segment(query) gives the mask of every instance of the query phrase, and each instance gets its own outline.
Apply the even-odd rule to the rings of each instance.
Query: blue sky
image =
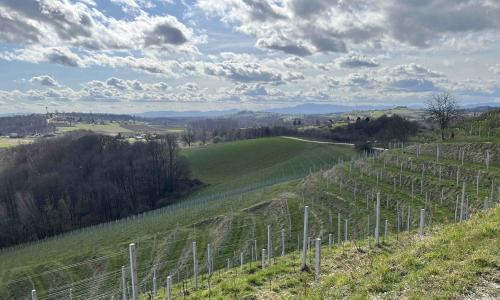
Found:
[[[500,102],[500,2],[496,0],[428,0],[414,1],[392,0],[182,0],[81,0],[0,0],[0,113],[41,112],[46,110],[130,113],[159,110],[259,109],[295,105],[308,102],[350,105],[420,105],[434,94],[445,91],[450,92],[463,104]]]

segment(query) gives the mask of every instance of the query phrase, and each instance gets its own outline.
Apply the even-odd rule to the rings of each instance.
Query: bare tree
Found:
[[[430,115],[433,120],[439,124],[441,132],[441,137],[443,141],[445,139],[444,135],[445,131],[450,125],[453,120],[459,116],[459,109],[458,104],[455,98],[451,94],[447,93],[442,93],[433,96],[427,103],[427,111]]]
[[[192,143],[193,143],[195,138],[195,134],[193,130],[190,128],[188,128],[183,132],[181,137],[184,143],[190,147]]]

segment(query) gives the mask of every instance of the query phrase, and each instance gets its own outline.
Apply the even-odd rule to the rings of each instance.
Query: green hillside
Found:
[[[498,287],[500,275],[500,207],[496,208],[486,213],[479,213],[463,223],[434,226],[421,237],[414,232],[389,235],[383,242],[381,247],[369,246],[367,240],[349,242],[331,247],[323,245],[321,249],[322,257],[320,282],[315,282],[314,272],[303,272],[298,269],[301,264],[300,253],[295,251],[285,256],[276,257],[270,266],[262,268],[260,262],[246,263],[242,267],[234,268],[212,275],[210,293],[206,285],[185,297],[189,299],[209,299],[209,292],[212,299],[362,299],[381,297],[385,299],[454,299],[464,297],[475,298],[498,299],[500,295]],[[183,287],[178,284],[173,286],[172,293],[176,298],[182,298]],[[165,289],[161,288],[154,299],[166,299]],[[143,295],[141,299],[149,299],[147,295]]]
[[[61,296],[57,292],[66,293],[70,286],[75,290],[86,290],[80,295],[86,299],[104,292],[109,292],[108,288],[117,283],[121,265],[127,265],[127,245],[131,242],[136,242],[139,248],[139,264],[144,266],[170,258],[163,268],[174,268],[178,263],[173,257],[182,256],[192,238],[206,239],[221,227],[229,226],[226,234],[220,236],[220,253],[230,253],[228,246],[235,244],[234,249],[239,248],[238,242],[244,238],[249,229],[244,227],[254,223],[257,231],[264,230],[266,216],[242,210],[292,189],[298,182],[289,179],[302,176],[321,167],[326,168],[340,159],[346,159],[354,154],[351,148],[302,142],[281,138],[270,138],[207,146],[203,148],[185,150],[186,155],[192,163],[194,175],[200,178],[209,185],[193,196],[175,205],[137,217],[73,232],[44,241],[5,250],[0,253],[0,299],[25,299],[33,287],[37,288],[40,300],[49,295]],[[141,276],[147,277],[151,270],[145,267]]]
[[[460,140],[419,144],[387,151],[376,157],[368,157],[331,166],[342,154],[346,159],[350,154],[346,148],[275,138],[216,145],[186,151],[186,155],[193,163],[193,172],[210,185],[199,192],[198,196],[156,212],[107,225],[99,226],[48,241],[4,251],[0,255],[0,299],[27,299],[31,289],[36,288],[40,299],[68,299],[70,287],[75,299],[96,299],[118,297],[121,293],[121,265],[128,272],[128,243],[135,242],[138,253],[138,275],[141,294],[147,299],[156,273],[158,289],[165,287],[168,274],[173,277],[175,298],[205,298],[208,292],[207,247],[210,242],[215,273],[211,278],[211,292],[215,299],[257,299],[289,298],[306,296],[313,299],[332,298],[400,297],[419,298],[428,290],[438,291],[443,299],[474,291],[482,279],[489,284],[499,268],[498,259],[498,209],[482,218],[473,218],[486,207],[492,207],[500,201],[500,147],[494,134],[487,140],[476,141],[473,135],[465,135]],[[330,250],[324,249],[325,263],[319,285],[312,282],[312,274],[299,271],[297,248],[301,248],[304,205],[309,206],[309,238],[322,237],[323,245],[327,244],[329,232],[333,234],[336,244],[345,239],[343,227],[347,219],[347,242]],[[389,238],[381,248],[373,248],[374,210],[377,191],[381,193],[381,220],[387,220]],[[273,266],[264,270],[257,268],[261,249],[267,249],[267,225],[271,230]],[[192,241],[197,243],[197,256],[200,275],[198,291],[193,289]],[[414,237],[422,207],[425,211],[426,234],[423,239]],[[241,254],[247,262],[256,261],[245,266],[242,275],[238,267]],[[280,260],[282,231],[287,256]],[[400,242],[394,242],[399,222]],[[473,217],[459,226],[450,224]],[[369,239],[372,249],[366,249]],[[231,169],[221,162],[232,164]],[[465,190],[462,202],[463,181]]]
[[[208,189],[203,190],[203,194],[207,194],[235,189],[272,179],[292,176],[303,176],[311,170],[329,167],[340,159],[349,160],[354,154],[352,148],[347,146],[335,146],[323,144],[307,143],[300,141],[278,137],[238,141],[229,143],[209,145],[202,147],[183,149],[182,154],[187,157],[192,167],[193,175],[209,185]]]

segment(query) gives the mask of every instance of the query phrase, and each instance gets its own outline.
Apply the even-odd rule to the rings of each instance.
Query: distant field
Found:
[[[6,137],[0,137],[0,148],[6,148],[13,147],[18,145],[31,143],[35,140],[33,139],[22,138],[18,139],[14,139]]]
[[[121,127],[119,123],[96,124],[81,123],[77,123],[70,127],[57,127],[56,132],[58,133],[62,133],[79,130],[90,130],[97,133],[101,134],[110,135],[115,135],[119,133],[127,133],[132,132],[131,130]]]

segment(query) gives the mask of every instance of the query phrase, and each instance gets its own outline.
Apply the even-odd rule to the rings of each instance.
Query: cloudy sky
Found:
[[[500,0],[210,0],[0,0],[0,113],[53,111],[134,112],[161,110],[260,109],[269,107],[290,106],[307,102],[353,105],[418,105],[435,93],[446,91],[453,93],[461,103],[500,102]]]

